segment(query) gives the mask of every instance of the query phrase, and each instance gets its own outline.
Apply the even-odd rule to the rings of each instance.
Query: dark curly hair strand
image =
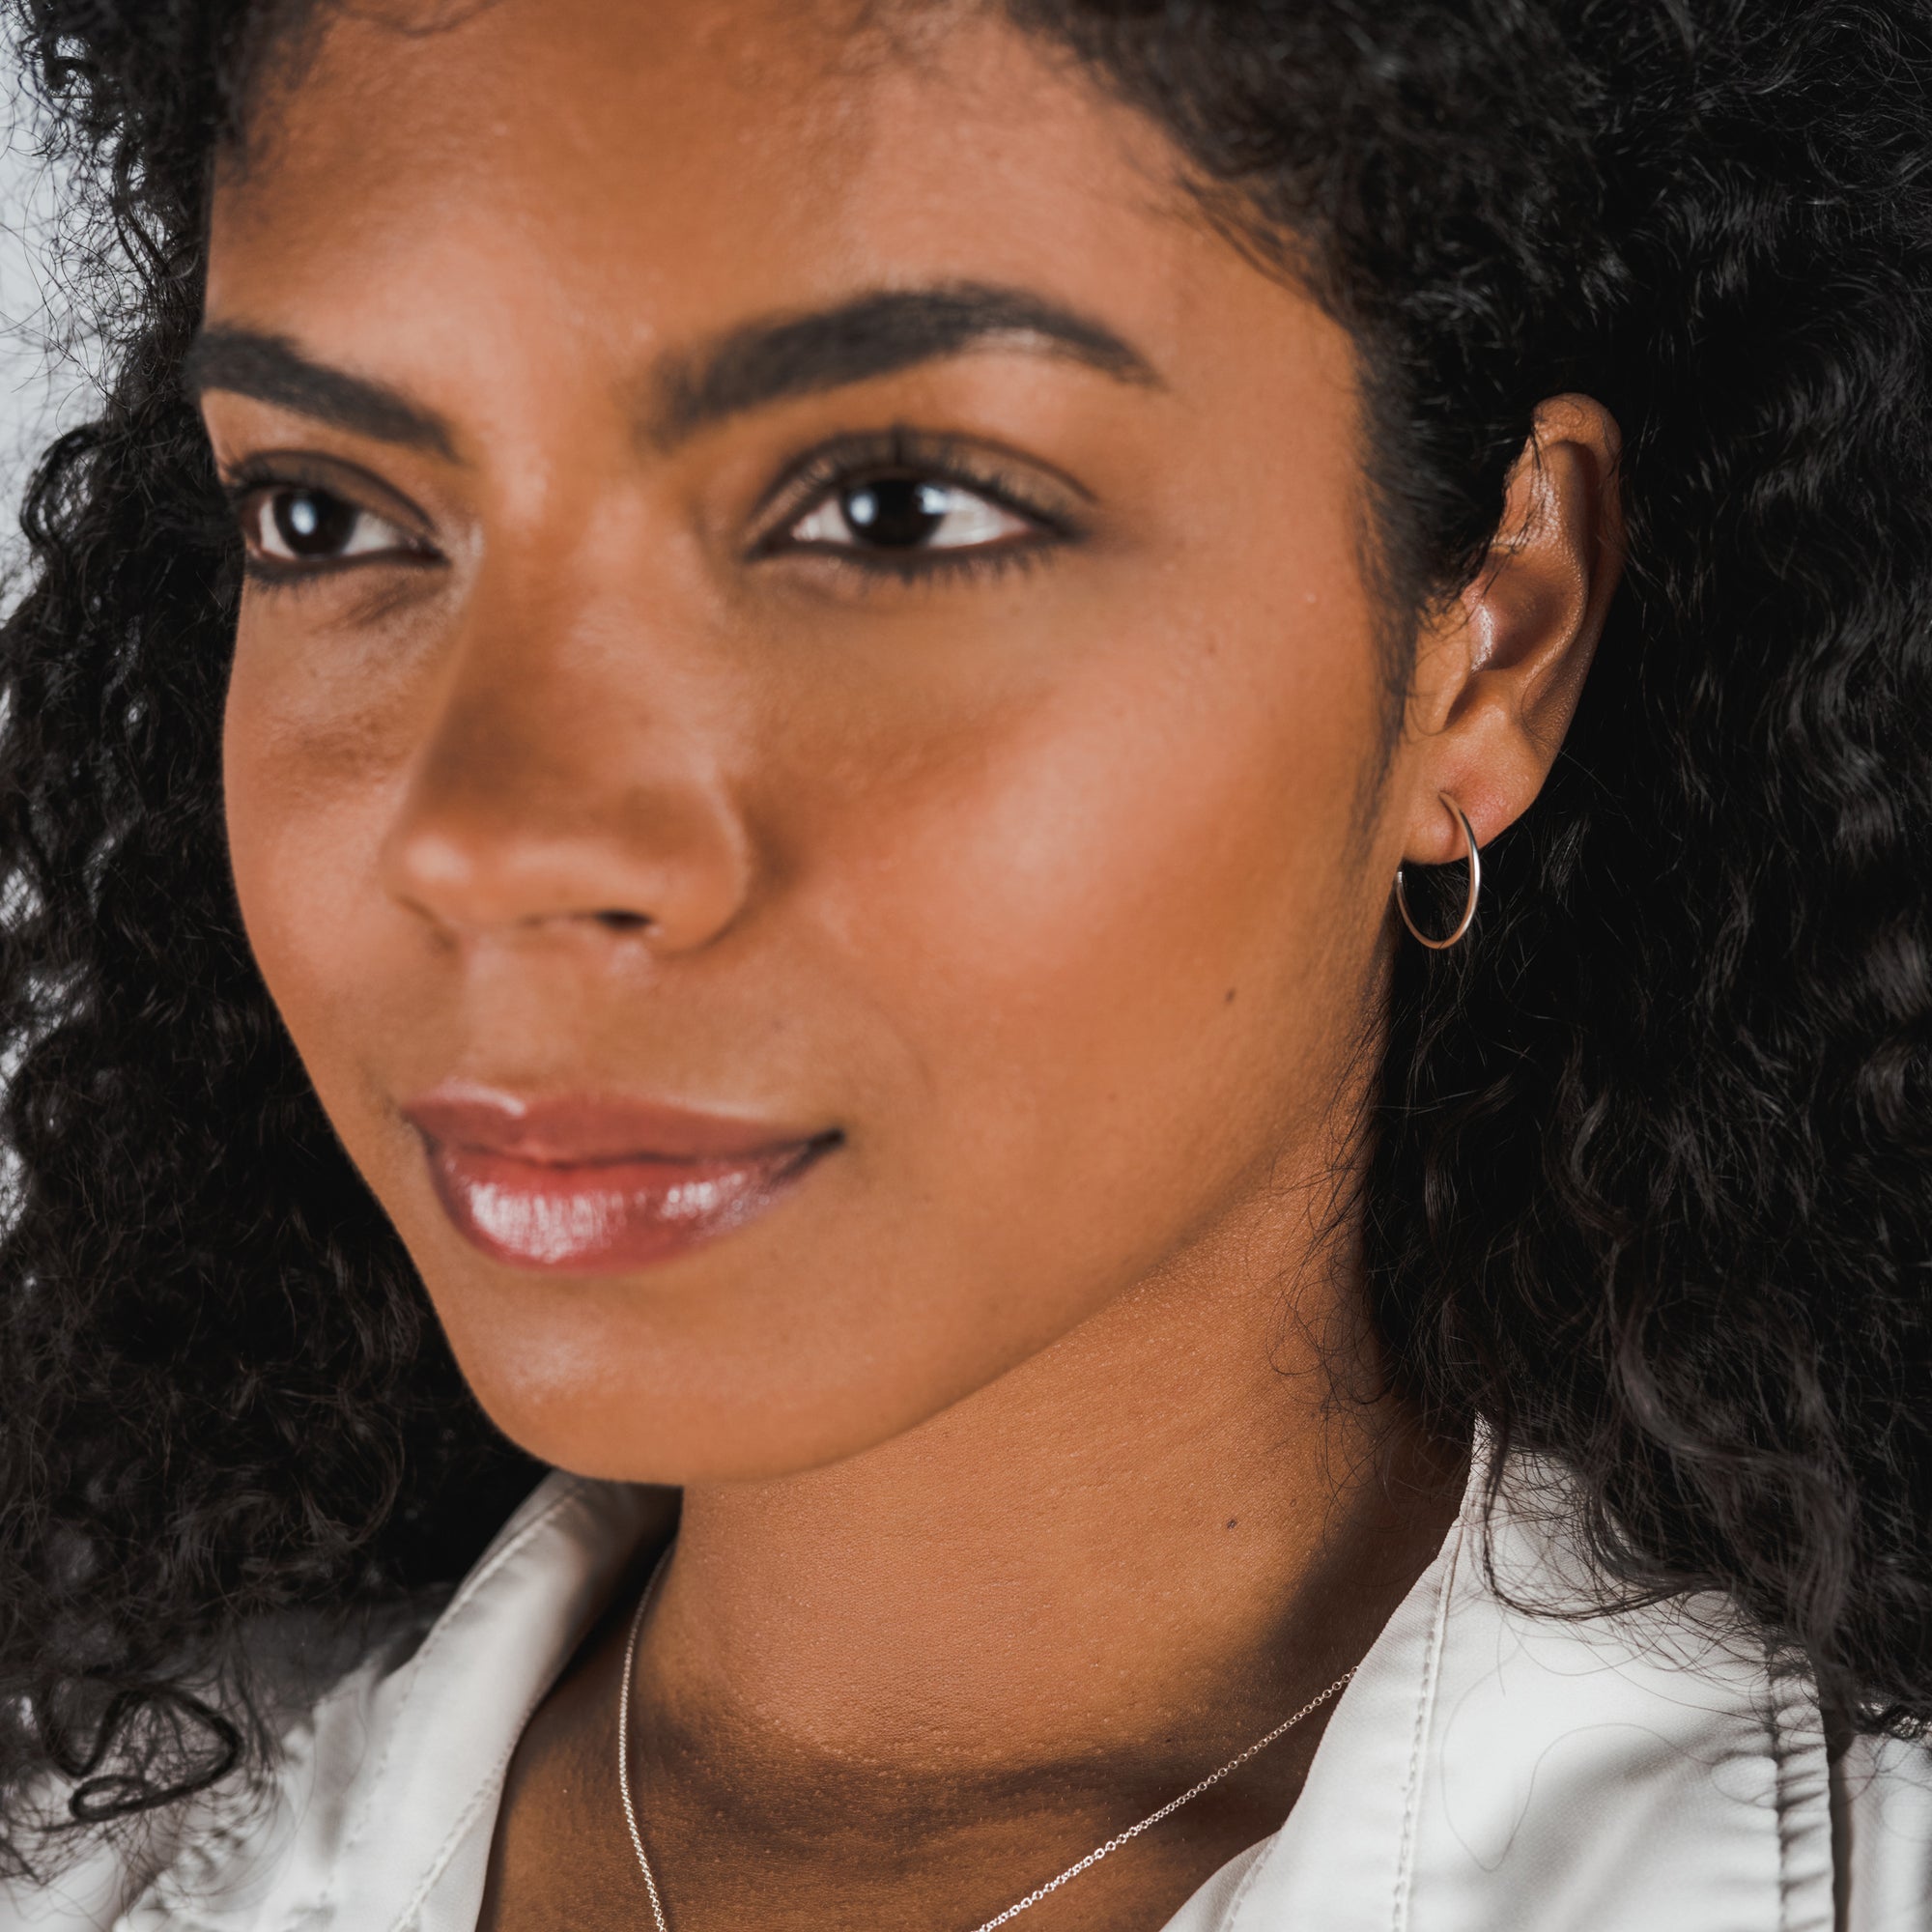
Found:
[[[1208,214],[1313,289],[1360,345],[1389,604],[1404,620],[1468,582],[1498,525],[1506,475],[1545,397],[1590,392],[1620,421],[1631,563],[1565,753],[1535,809],[1485,854],[1492,893],[1472,941],[1450,954],[1400,953],[1367,1198],[1368,1292],[1393,1378],[1440,1428],[1554,1456],[1572,1471],[1607,1597],[1726,1590],[1848,1723],[1882,1731],[1932,1723],[1932,929],[1920,885],[1932,872],[1932,9],[1919,0],[1012,0],[1005,11],[1172,131]],[[250,962],[229,885],[219,809],[218,724],[237,592],[235,545],[178,372],[198,322],[209,168],[303,8],[297,0],[12,0],[16,33],[106,251],[138,292],[104,413],[44,457],[27,499],[32,579],[0,635],[0,1030],[18,1061],[3,1114],[15,1192],[0,1241],[0,1339],[11,1388],[0,1429],[0,1772],[15,1861],[49,1772],[76,1821],[138,1814],[266,1758],[242,1640],[265,1617],[368,1605],[460,1573],[535,1468],[496,1435],[464,1390],[403,1251],[334,1141]]]

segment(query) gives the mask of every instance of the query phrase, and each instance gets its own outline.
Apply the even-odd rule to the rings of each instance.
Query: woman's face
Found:
[[[1195,217],[1157,133],[978,12],[890,36],[799,0],[501,0],[427,33],[345,10],[218,187],[198,387],[252,551],[226,721],[226,805],[240,901],[262,970],[341,1138],[405,1237],[478,1395],[508,1433],[556,1463],[597,1473],[684,1481],[802,1468],[888,1438],[977,1389],[1142,1284],[1270,1240],[1285,1200],[1330,1157],[1324,1130],[1375,1007],[1403,814],[1386,809],[1384,683],[1365,574],[1357,387],[1345,335]]]

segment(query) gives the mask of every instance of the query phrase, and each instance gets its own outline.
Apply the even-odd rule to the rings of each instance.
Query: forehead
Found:
[[[495,0],[440,21],[398,8],[330,14],[307,54],[259,100],[247,151],[222,170],[215,197],[211,257],[211,309],[432,315],[479,274],[493,274],[550,310],[549,326],[646,337],[753,310],[913,280],[1004,280],[1068,294],[1124,278],[1168,298],[1158,327],[1179,328],[1190,283],[1179,258],[1210,245],[1185,210],[1173,154],[1155,130],[983,9],[941,5],[896,9],[885,20],[864,0]]]

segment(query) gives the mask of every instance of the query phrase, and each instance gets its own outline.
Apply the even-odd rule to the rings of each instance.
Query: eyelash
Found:
[[[812,451],[792,468],[770,492],[759,520],[763,529],[747,551],[752,558],[789,554],[809,557],[863,579],[922,582],[964,576],[994,576],[1037,566],[1058,547],[1078,540],[1081,532],[1064,508],[1037,500],[1041,493],[1007,470],[994,452],[960,440],[896,427],[882,434],[840,438]],[[1031,536],[979,546],[914,551],[898,557],[854,546],[785,544],[785,534],[843,492],[870,481],[920,480],[967,492],[1036,526]]]
[[[362,555],[294,563],[258,554],[248,540],[246,527],[250,502],[281,494],[307,494],[331,499],[363,516],[401,528],[401,518],[373,509],[344,492],[340,479],[321,480],[298,466],[285,467],[273,459],[251,458],[239,463],[221,478],[222,493],[227,500],[231,525],[242,537],[242,573],[248,581],[269,588],[301,591],[315,586],[324,580],[374,560],[416,566],[441,560],[426,542],[410,549],[398,547]]]
[[[1063,508],[1037,500],[1042,493],[1009,473],[994,452],[957,439],[896,427],[885,433],[840,438],[807,454],[768,493],[757,518],[762,527],[745,552],[748,561],[790,554],[810,558],[865,582],[931,582],[969,576],[989,577],[1035,567],[1051,553],[1082,534]],[[900,555],[861,546],[785,542],[786,534],[846,491],[886,480],[916,480],[968,493],[1033,526],[1031,534],[984,544],[911,550]],[[340,502],[359,514],[391,524],[399,522],[344,494],[340,486],[267,459],[243,460],[222,479],[232,520],[243,532],[243,575],[264,587],[299,590],[369,562],[434,562],[439,557],[428,545],[412,552],[396,547],[364,554],[299,562],[262,556],[246,537],[250,504],[281,493],[306,492]]]

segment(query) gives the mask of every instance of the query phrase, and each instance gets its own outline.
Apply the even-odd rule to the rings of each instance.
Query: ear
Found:
[[[1548,776],[1570,724],[1624,563],[1625,538],[1618,483],[1619,430],[1605,408],[1586,396],[1566,394],[1547,401],[1536,410],[1530,439],[1511,472],[1499,532],[1475,580],[1457,601],[1423,626],[1407,712],[1403,812],[1406,860],[1418,865],[1445,864],[1464,856],[1464,836],[1441,797],[1452,797],[1467,816],[1481,845],[1527,810]]]

